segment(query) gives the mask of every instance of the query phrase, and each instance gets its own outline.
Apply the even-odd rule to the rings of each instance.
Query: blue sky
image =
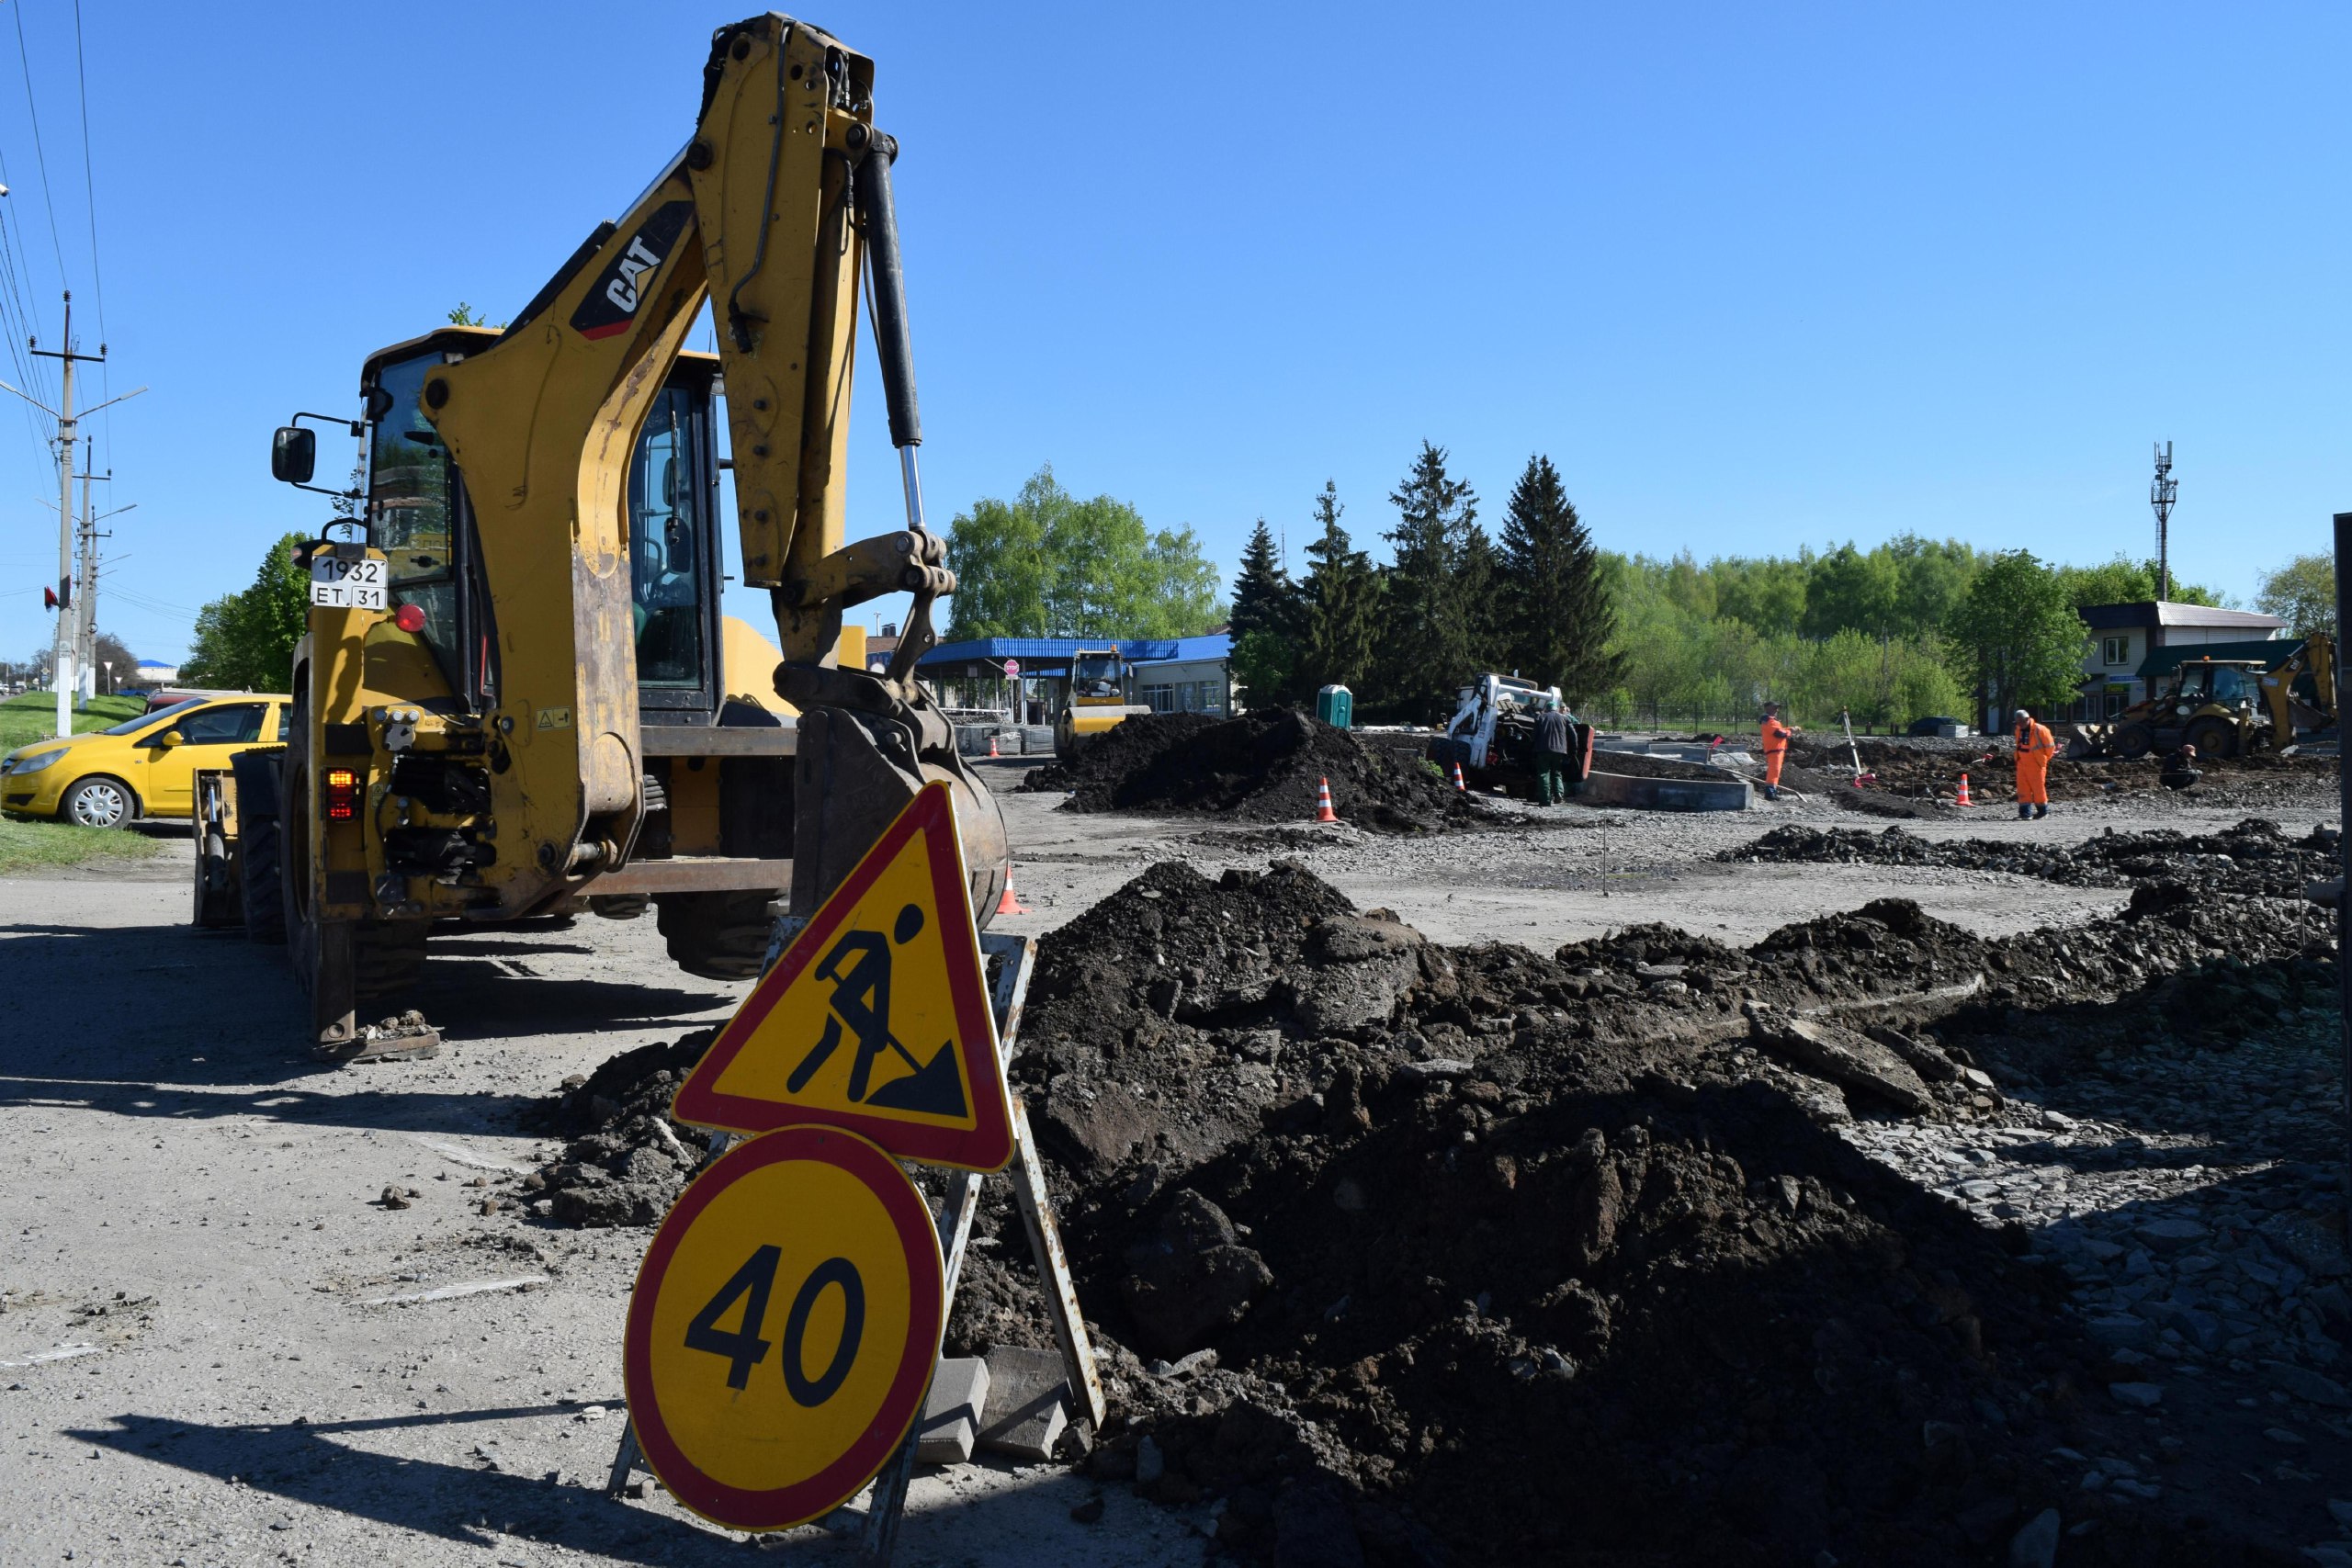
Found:
[[[2262,570],[2324,545],[2329,513],[2346,506],[2344,139],[2335,105],[2352,13],[2317,6],[1208,6],[839,5],[810,17],[876,59],[878,118],[906,147],[898,170],[933,517],[1011,491],[1046,460],[1071,489],[1131,500],[1155,525],[1192,525],[1227,572],[1260,513],[1304,545],[1312,494],[1334,478],[1361,545],[1391,523],[1386,497],[1424,436],[1450,447],[1492,521],[1530,453],[1549,453],[1604,547],[1754,554],[1917,531],[2082,561],[2150,548],[2149,442],[2177,443],[2176,570],[2247,597]],[[686,138],[709,30],[736,13],[666,3],[364,6],[83,5],[100,275],[93,279],[71,0],[8,0],[0,10],[0,127],[21,286],[51,347],[61,260],[87,350],[103,285],[111,391],[153,386],[100,429],[119,506],[101,622],[147,655],[175,656],[198,604],[247,582],[266,541],[325,512],[267,479],[267,433],[292,410],[347,407],[363,355],[435,323],[460,298],[503,320]],[[20,415],[0,408],[0,651],[20,658],[49,639],[38,588],[54,564],[53,469]],[[856,431],[851,518],[862,533],[897,519],[895,470],[871,383]],[[14,35],[21,16],[41,141],[37,159]]]

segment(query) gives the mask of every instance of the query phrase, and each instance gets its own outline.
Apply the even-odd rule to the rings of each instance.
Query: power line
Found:
[[[87,91],[80,0],[74,0],[77,75],[85,177],[85,194],[90,238],[94,299],[100,326],[102,354],[107,338],[96,211],[94,171],[87,109]],[[111,472],[111,413],[109,410],[103,423],[107,468]],[[100,366],[102,392],[110,397],[110,376],[103,359]]]
[[[70,280],[62,251],[61,230],[56,219],[41,140],[22,20],[24,7],[21,3],[14,7],[16,30],[18,38],[20,62],[28,100],[28,114],[43,189],[44,200],[51,229],[52,243],[62,279]]]

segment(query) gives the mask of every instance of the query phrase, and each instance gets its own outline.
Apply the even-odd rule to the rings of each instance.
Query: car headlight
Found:
[[[47,769],[68,754],[67,748],[57,748],[19,756],[9,762],[5,771],[12,776],[19,776]]]

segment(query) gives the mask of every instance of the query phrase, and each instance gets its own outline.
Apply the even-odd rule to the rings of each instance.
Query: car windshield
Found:
[[[165,708],[135,717],[115,726],[107,728],[99,732],[110,736],[125,736],[137,734],[153,727],[170,722],[176,715],[182,715],[190,705],[201,699],[191,698]]]

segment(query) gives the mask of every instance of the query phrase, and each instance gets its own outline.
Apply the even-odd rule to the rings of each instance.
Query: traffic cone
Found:
[[[1457,792],[1466,793],[1466,784],[1461,765],[1457,759],[1453,763],[1453,781]]]
[[[1318,780],[1318,794],[1316,820],[1319,824],[1331,824],[1339,821],[1334,810],[1327,776]]]
[[[989,756],[990,760],[1000,760],[1000,755],[997,739],[992,731],[989,741]]]
[[[1973,807],[1973,803],[1970,793],[1968,775],[1963,773],[1960,778],[1959,788],[1955,805],[1963,807]]]
[[[1025,915],[1033,912],[1019,902],[1015,889],[1012,864],[1008,861],[1005,885],[995,912],[997,916]]]

